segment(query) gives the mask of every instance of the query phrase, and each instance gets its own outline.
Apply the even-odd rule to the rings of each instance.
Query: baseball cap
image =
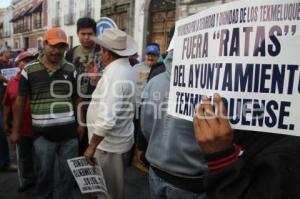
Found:
[[[32,58],[36,57],[32,54],[26,51],[22,51],[24,52],[18,53],[20,54],[16,57],[15,62],[17,64],[21,61],[27,58]]]
[[[55,45],[61,43],[66,43],[64,44],[68,45],[67,41],[67,37],[65,32],[62,29],[58,28],[52,28],[50,29],[44,33],[44,40],[48,42],[51,45]]]
[[[158,46],[154,45],[150,44],[152,45],[148,45],[146,48],[146,54],[150,54],[159,55],[160,54],[160,50]]]

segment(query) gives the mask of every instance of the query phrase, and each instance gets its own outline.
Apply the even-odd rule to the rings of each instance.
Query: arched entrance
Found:
[[[169,41],[170,41],[169,34],[171,29],[175,26],[176,6],[176,0],[152,0],[150,3],[149,8],[148,27],[149,33],[147,38],[147,42],[154,42],[159,44],[161,49],[161,53],[165,53],[168,47]]]

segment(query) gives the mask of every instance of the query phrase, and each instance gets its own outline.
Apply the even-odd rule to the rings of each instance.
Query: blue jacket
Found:
[[[156,76],[148,82],[142,95],[143,100],[141,114],[141,129],[148,141],[148,146],[146,154],[146,157],[152,166],[172,175],[185,178],[197,178],[202,177],[207,168],[205,160],[200,148],[195,139],[193,131],[193,126],[192,122],[173,117],[167,113],[168,99],[171,69],[172,63],[173,51],[170,51],[164,62],[166,67],[166,71]]]

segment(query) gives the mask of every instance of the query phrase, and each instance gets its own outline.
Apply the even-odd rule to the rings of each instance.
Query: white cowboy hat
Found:
[[[104,29],[103,33],[100,39],[99,39],[95,37],[93,38],[94,42],[107,49],[108,50],[113,52],[121,56],[129,56],[133,55],[137,53],[137,45],[133,38],[122,31],[118,29],[114,28],[106,28],[108,29]]]

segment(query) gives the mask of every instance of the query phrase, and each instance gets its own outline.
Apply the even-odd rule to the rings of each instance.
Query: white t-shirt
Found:
[[[134,127],[133,122],[135,102],[135,78],[132,67],[131,67],[127,58],[122,58],[114,61],[107,66],[104,70],[102,78],[99,81],[92,95],[92,99],[89,105],[87,115],[88,135],[90,140],[93,134],[105,137],[98,146],[97,148],[104,151],[116,153],[123,153],[129,151],[134,142]]]

